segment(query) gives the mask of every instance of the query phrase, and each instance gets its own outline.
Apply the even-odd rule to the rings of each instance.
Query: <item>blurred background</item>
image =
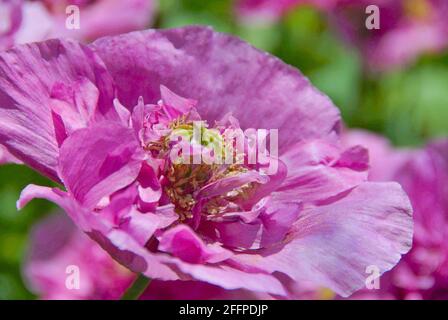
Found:
[[[301,70],[315,86],[328,95],[340,109],[347,127],[368,129],[387,137],[397,146],[416,147],[421,146],[431,139],[448,134],[448,52],[445,45],[448,40],[448,29],[443,20],[448,20],[448,16],[433,11],[444,12],[436,1],[405,0],[409,5],[394,12],[392,7],[402,0],[379,1],[383,3],[391,3],[390,15],[380,17],[380,30],[368,30],[365,25],[367,4],[374,1],[342,1],[340,5],[335,1],[287,1],[179,0],[160,0],[151,7],[151,16],[141,25],[131,29],[158,28],[169,28],[195,24],[212,25],[216,30],[236,35],[261,49],[269,52]],[[24,166],[10,164],[0,166],[0,299],[21,299],[36,298],[27,288],[22,278],[22,267],[27,248],[30,230],[35,223],[56,209],[47,201],[34,201],[18,214],[15,204],[21,190],[30,183],[49,185],[51,183]],[[398,56],[391,58],[380,50],[396,51]],[[6,10],[5,0],[0,0],[0,10]],[[89,1],[65,1],[82,4]],[[371,58],[369,54],[376,50],[375,56]],[[46,8],[55,8],[47,3]],[[94,38],[82,39],[87,42]]]

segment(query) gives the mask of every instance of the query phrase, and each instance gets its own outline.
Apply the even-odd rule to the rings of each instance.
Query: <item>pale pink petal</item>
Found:
[[[293,68],[288,66],[276,58],[258,50],[238,39],[228,35],[217,33],[207,27],[186,27],[181,29],[163,30],[150,30],[97,40],[92,46],[106,64],[118,87],[118,99],[127,106],[134,106],[141,95],[145,101],[154,102],[160,99],[160,85],[164,85],[181,96],[193,98],[198,101],[197,109],[202,118],[212,123],[219,120],[230,111],[238,119],[243,129],[252,128],[279,129],[280,150],[285,150],[288,145],[306,138],[324,137],[339,130],[339,113],[328,98],[316,90],[303,75]]]
[[[369,176],[369,180],[374,181],[392,181],[398,170],[410,159],[414,156],[415,152],[407,149],[394,149],[393,147],[387,139],[378,135],[361,130],[351,130],[343,133],[341,141],[345,147],[352,147],[361,145],[368,149],[370,163]]]
[[[257,292],[264,292],[279,295],[287,295],[283,286],[273,275],[261,273],[250,273],[226,266],[212,266],[197,264],[190,264],[177,260],[172,260],[181,271],[197,280],[202,281],[219,286],[227,290],[241,289],[245,289]]]
[[[91,50],[75,42],[58,40],[50,40],[45,42],[30,44],[16,47],[8,51],[0,53],[0,142],[26,164],[56,180],[57,176],[56,172],[58,153],[58,145],[52,116],[50,103],[53,86],[57,83],[73,84],[81,77],[87,79],[99,89],[99,97],[97,109],[98,117],[117,117],[112,107],[113,88],[112,81],[103,65]]]
[[[224,249],[216,245],[206,245],[187,225],[179,225],[165,232],[159,239],[160,243],[159,248],[161,251],[168,252],[186,262],[195,264],[206,263],[216,263],[229,259],[233,254],[229,251]]]
[[[277,196],[286,200],[293,199],[299,201],[311,201],[324,200],[337,195],[353,188],[367,180],[368,157],[364,148],[350,149],[343,153],[336,146],[331,145],[324,141],[310,141],[291,146],[289,150],[282,155],[282,159],[288,167],[288,176],[281,187]]]
[[[18,209],[23,208],[27,203],[35,198],[42,198],[54,202],[64,209],[76,225],[93,239],[117,261],[134,272],[144,274],[148,277],[164,280],[178,280],[179,276],[170,268],[165,264],[161,262],[163,258],[150,252],[145,248],[129,233],[117,228],[112,224],[104,219],[99,215],[91,211],[87,211],[74,200],[64,192],[60,190],[31,185],[24,189],[18,202]]]
[[[291,240],[284,247],[265,252],[262,259],[256,255],[238,256],[244,261],[272,271],[279,271],[288,275],[297,281],[311,281],[315,284],[329,288],[344,296],[349,295],[363,286],[368,275],[366,268],[370,266],[376,266],[381,273],[390,270],[410,248],[412,243],[412,210],[409,201],[398,184],[365,183],[356,188],[343,198],[330,203],[303,211],[295,226],[295,231],[291,236]]]
[[[103,197],[108,196],[132,183],[138,176],[143,158],[143,153],[131,129],[122,126],[117,122],[106,122],[84,129],[78,130],[65,141],[60,150],[59,173],[68,191],[84,206],[91,209],[95,207]]]
[[[161,281],[153,280],[139,299],[142,300],[253,300],[260,299],[265,300],[272,299],[271,295],[243,290],[226,290],[222,288],[205,282],[195,281]]]

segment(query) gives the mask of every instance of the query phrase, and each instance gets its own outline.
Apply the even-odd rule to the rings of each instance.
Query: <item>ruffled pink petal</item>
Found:
[[[273,276],[266,273],[251,273],[243,271],[224,265],[219,265],[215,266],[196,264],[190,264],[177,259],[170,259],[169,261],[177,266],[178,269],[197,280],[206,282],[223,288],[227,290],[244,289],[258,292],[262,292],[285,296],[286,292],[280,281]]]
[[[133,271],[143,273],[150,278],[165,280],[179,280],[178,271],[172,270],[173,266],[187,276],[232,290],[241,288],[281,295],[286,294],[282,285],[276,278],[255,268],[249,274],[247,270],[243,271],[223,265],[209,265],[191,264],[164,255],[151,253],[136,240],[129,232],[115,228],[100,217],[102,216],[91,212],[86,212],[63,192],[55,189],[33,186],[29,186],[23,192],[18,204],[19,208],[23,207],[27,202],[36,197],[43,198],[55,202],[65,209],[69,215],[90,237],[96,241],[111,255],[119,262]],[[223,252],[212,246],[210,259],[211,263],[221,260]]]
[[[265,208],[264,207],[269,198],[264,198],[252,207],[251,211],[241,211],[243,212],[236,211],[225,213],[221,215],[217,216],[212,216],[206,218],[209,220],[219,222],[229,222],[241,220],[243,222],[247,224],[254,222],[258,218]]]
[[[220,287],[209,284],[205,282],[193,281],[161,281],[153,280],[139,299],[142,300],[253,300],[260,299],[265,300],[272,299],[271,295],[243,290],[226,290]]]
[[[160,227],[161,223],[160,219],[154,214],[148,213],[144,214],[136,210],[131,210],[129,214],[126,218],[126,221],[121,224],[119,228],[133,235],[133,236],[141,246],[145,246],[146,244]]]
[[[249,216],[253,215],[252,220],[248,220],[239,216],[245,213],[226,214],[216,219],[210,219],[211,223],[204,223],[206,227],[202,227],[211,230],[215,230],[215,236],[216,240],[228,247],[251,249],[257,249],[269,247],[282,241],[290,230],[297,219],[302,206],[297,202],[280,202],[272,198],[271,199],[258,203],[254,213],[248,212]]]
[[[163,191],[160,183],[157,176],[156,171],[151,165],[144,161],[138,179],[139,184],[138,189],[140,205],[140,210],[144,212],[151,211],[158,205],[158,202],[162,196]]]
[[[158,206],[156,210],[156,214],[160,220],[160,228],[165,228],[169,226],[178,220],[179,216],[178,215],[174,210],[174,205],[170,204],[162,206]]]
[[[302,207],[301,203],[293,202],[279,202],[271,200],[260,218],[261,218],[263,225],[263,231],[261,238],[260,247],[265,248],[276,244],[284,240],[293,225],[298,218]]]
[[[63,83],[55,83],[52,89],[50,107],[51,105],[53,119],[57,118],[59,122],[60,127],[55,127],[59,146],[62,144],[66,137],[76,130],[87,127],[97,121],[98,114],[100,114],[97,110],[99,98],[100,98],[98,88],[89,80],[85,78],[81,78],[69,86]]]
[[[189,113],[196,105],[197,101],[190,99],[183,98],[173,92],[166,87],[162,85],[161,88],[161,96],[162,102],[165,112],[169,115],[171,119],[175,119],[181,116]]]
[[[186,225],[179,225],[167,231],[160,237],[159,242],[160,240],[159,250],[166,252],[168,252],[186,262],[195,264],[216,263],[226,260],[233,255],[231,252],[213,244],[207,245]]]
[[[211,228],[216,230],[217,235],[217,239],[227,247],[234,248],[256,249],[260,248],[261,237],[263,230],[263,226],[261,221],[257,220],[254,222],[249,224],[241,221],[231,222],[224,222],[211,224]]]
[[[302,201],[311,201],[324,200],[349,190],[367,180],[368,157],[366,149],[360,147],[349,149],[341,154],[340,149],[321,140],[317,140],[291,146],[289,150],[282,155],[282,159],[288,167],[288,176],[282,185],[277,196],[286,200],[291,199]]]
[[[238,204],[247,209],[253,208],[260,200],[270,195],[281,187],[287,176],[288,170],[287,166],[283,161],[276,159],[271,160],[277,162],[277,169],[275,172],[268,174],[261,174],[267,181],[257,185],[253,187],[250,193],[250,197],[240,200]],[[262,172],[266,168],[257,168]]]
[[[269,182],[269,177],[265,176],[254,170],[250,171],[220,179],[207,185],[201,189],[198,193],[198,198],[202,198],[205,199],[214,197],[225,194],[246,184],[251,183],[256,183],[263,184]]]
[[[160,99],[160,85],[164,85],[181,96],[198,100],[197,109],[201,116],[210,123],[220,120],[224,115],[230,112],[238,119],[243,129],[252,128],[279,129],[280,150],[285,150],[288,145],[303,139],[324,137],[338,130],[340,119],[338,111],[327,97],[315,89],[304,76],[295,69],[285,64],[276,58],[254,48],[237,38],[216,32],[207,27],[187,27],[173,30],[150,30],[97,40],[91,47],[102,57],[118,86],[118,99],[127,106],[134,106],[139,96],[143,96],[145,101],[154,102]]]
[[[106,196],[102,198],[98,204],[95,209],[101,210],[101,216],[112,224],[115,225],[119,225],[123,219],[129,215],[138,196],[137,185],[134,183],[128,187],[123,189],[116,192],[110,196]]]
[[[114,105],[115,110],[117,113],[119,117],[121,122],[122,122],[123,126],[129,126],[130,124],[131,114],[129,110],[124,106],[120,103],[118,99],[114,99],[113,103]]]
[[[113,88],[112,81],[103,65],[91,50],[77,43],[63,40],[51,40],[44,42],[30,44],[16,47],[8,51],[0,53],[0,142],[4,145],[21,160],[30,166],[57,181],[57,172],[58,144],[51,109],[51,93],[56,83],[63,83],[69,85],[76,83],[80,77],[87,79],[97,87],[99,91],[97,111],[97,117],[117,117],[112,107]]]
[[[242,260],[273,272],[278,271],[285,273],[297,281],[310,281],[317,285],[327,287],[344,296],[349,295],[363,286],[367,277],[366,268],[370,266],[377,266],[381,274],[391,269],[410,248],[412,243],[412,209],[408,199],[398,184],[392,183],[364,183],[352,191],[342,199],[320,206],[304,210],[295,226],[295,232],[290,235],[291,241],[277,251],[269,250],[263,253],[263,258],[251,255],[237,256]]]
[[[401,167],[414,156],[415,151],[403,149],[399,150],[394,149],[388,140],[378,135],[361,130],[350,130],[342,134],[341,139],[343,146],[350,147],[361,145],[368,149],[370,163],[369,176],[369,180],[374,181],[389,181],[394,180],[396,174],[400,167]]]
[[[117,122],[105,122],[86,129],[78,130],[65,141],[60,150],[59,174],[67,189],[77,201],[87,208],[92,209],[98,204],[101,199],[131,184],[138,176],[144,156],[142,150],[131,129],[122,126]]]
[[[120,229],[99,215],[91,211],[87,211],[68,195],[64,192],[58,189],[54,189],[32,185],[23,190],[17,205],[19,209],[24,207],[28,202],[35,198],[42,198],[54,202],[64,209],[76,225],[93,239],[117,261],[134,272],[144,274],[148,277],[164,280],[178,280],[179,276],[172,269],[162,262],[162,257],[150,252],[138,242],[138,234],[136,238],[128,232]]]
[[[33,185],[28,185],[22,192],[18,201],[17,202],[17,208],[20,210],[32,200],[36,198],[45,199],[54,203],[61,207],[70,217],[75,223],[78,226],[84,231],[94,229],[101,229],[104,227],[105,223],[96,218],[98,216],[89,213],[75,201],[67,195],[67,193],[59,189]],[[111,224],[107,223],[107,227],[111,227]]]

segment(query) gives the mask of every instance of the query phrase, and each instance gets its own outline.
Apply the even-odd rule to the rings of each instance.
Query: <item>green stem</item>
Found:
[[[137,300],[144,291],[149,285],[151,281],[151,279],[144,276],[144,275],[140,274],[136,279],[126,291],[121,298],[121,300]]]

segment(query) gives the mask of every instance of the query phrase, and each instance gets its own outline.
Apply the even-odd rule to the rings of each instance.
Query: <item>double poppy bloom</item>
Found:
[[[113,258],[132,271],[162,281],[202,281],[228,290],[242,289],[286,297],[294,283],[309,282],[329,288],[345,296],[364,286],[372,265],[381,273],[390,270],[410,248],[412,241],[412,209],[408,198],[398,183],[368,182],[368,151],[360,145],[344,149],[339,140],[341,116],[330,100],[316,89],[297,70],[233,37],[202,27],[187,27],[162,31],[150,30],[101,39],[88,46],[70,40],[50,40],[16,47],[0,54],[0,142],[19,160],[60,184],[60,189],[31,185],[24,190],[18,202],[19,209],[34,198],[44,198],[59,204],[79,228],[100,244]],[[173,160],[171,154],[183,155],[181,150],[199,149],[211,155],[218,141],[226,149],[235,146],[225,142],[228,130],[244,133],[242,153],[232,152],[234,163],[193,163]],[[249,161],[250,130],[278,130],[278,154],[266,152],[253,163]],[[197,140],[192,133],[196,122],[203,124],[201,137]],[[271,163],[276,163],[275,170],[268,170]]]

